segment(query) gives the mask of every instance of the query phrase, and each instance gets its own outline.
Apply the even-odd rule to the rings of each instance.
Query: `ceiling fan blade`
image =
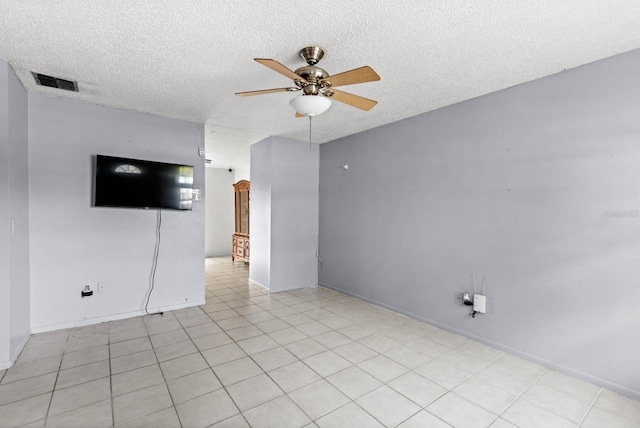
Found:
[[[271,59],[254,58],[255,61],[283,75],[293,80],[298,80],[303,82],[307,81],[282,64],[275,60]]]
[[[333,89],[331,89],[332,94],[330,98],[335,100],[363,110],[367,111],[373,108],[378,102],[367,98],[366,98],[349,93]]]
[[[381,80],[380,77],[370,66],[364,66],[359,68],[334,75],[322,80],[321,82],[330,82],[331,86],[334,87]]]
[[[278,92],[288,92],[300,90],[300,88],[294,87],[289,87],[287,88],[278,88],[261,90],[253,91],[239,92],[235,93],[236,95],[241,96],[249,96],[266,94]]]
[[[297,112],[296,112],[295,116],[296,118],[305,117],[305,116]]]

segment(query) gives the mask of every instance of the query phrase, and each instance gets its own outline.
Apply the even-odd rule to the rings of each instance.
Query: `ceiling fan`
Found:
[[[325,52],[323,48],[316,46],[302,48],[299,55],[309,64],[293,71],[277,61],[272,59],[254,58],[255,61],[293,80],[296,86],[243,92],[236,92],[237,96],[249,96],[266,94],[278,92],[285,92],[302,91],[303,95],[292,99],[290,104],[296,111],[296,117],[309,116],[314,116],[322,113],[330,107],[331,103],[330,99],[367,111],[376,105],[377,101],[335,89],[335,87],[381,80],[379,75],[369,66],[365,66],[333,75],[315,65],[323,58]]]

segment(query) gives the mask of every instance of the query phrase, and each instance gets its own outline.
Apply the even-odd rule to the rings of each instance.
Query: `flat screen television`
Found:
[[[101,155],[97,155],[95,169],[94,207],[120,207],[148,209],[192,210],[193,173],[193,166],[124,158]]]

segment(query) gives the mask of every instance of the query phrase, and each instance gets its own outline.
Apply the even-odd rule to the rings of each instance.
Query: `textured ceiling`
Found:
[[[77,0],[0,0],[0,55],[14,67],[27,90],[174,118],[207,123],[207,154],[217,166],[233,167],[234,158],[246,158],[247,145],[271,134],[306,141],[308,137],[308,120],[295,118],[288,101],[299,93],[281,93],[243,98],[235,96],[233,92],[289,86],[290,80],[251,60],[255,57],[274,58],[292,69],[305,65],[296,54],[302,47],[317,44],[327,49],[320,66],[332,74],[369,64],[381,77],[381,81],[340,88],[379,101],[369,113],[335,102],[328,112],[314,119],[313,142],[325,142],[640,47],[640,0],[558,0],[529,0],[353,1],[323,0],[313,2],[202,0],[183,1]],[[81,93],[67,93],[35,86],[30,70],[78,81]],[[224,154],[223,145],[232,151]]]

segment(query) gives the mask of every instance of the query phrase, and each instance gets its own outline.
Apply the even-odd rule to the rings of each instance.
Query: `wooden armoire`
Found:
[[[249,200],[250,182],[246,180],[241,180],[233,185],[235,197],[235,232],[232,237],[232,260],[249,262],[250,249],[249,234]]]

